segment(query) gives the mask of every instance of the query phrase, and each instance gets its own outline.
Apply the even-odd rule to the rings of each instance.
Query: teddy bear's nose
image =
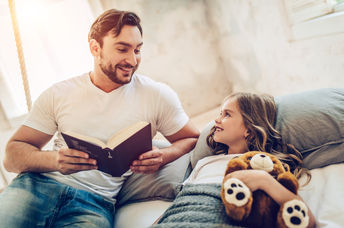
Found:
[[[259,156],[263,158],[267,155],[262,154]]]

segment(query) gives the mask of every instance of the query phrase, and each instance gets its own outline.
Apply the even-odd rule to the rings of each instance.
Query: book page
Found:
[[[82,135],[78,133],[72,132],[67,132],[69,131],[65,132],[65,134],[69,135],[82,140],[85,141],[86,141],[99,146],[103,148],[105,148],[108,146],[105,143],[100,140],[99,139],[88,136]]]
[[[122,142],[144,127],[149,124],[149,123],[142,121],[140,121],[128,127],[123,129],[118,132],[108,140],[107,145],[110,149],[114,148]]]

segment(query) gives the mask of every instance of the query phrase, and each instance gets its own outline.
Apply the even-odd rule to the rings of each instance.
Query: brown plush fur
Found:
[[[236,190],[236,183],[234,185],[230,180],[231,186],[235,186],[235,187],[228,189],[225,185],[231,178],[226,174],[239,170],[253,169],[251,168],[250,161],[253,156],[257,154],[262,154],[271,158],[273,165],[272,171],[268,172],[277,179],[276,180],[292,192],[296,194],[298,189],[298,182],[295,176],[290,171],[288,165],[284,164],[276,157],[268,153],[255,151],[251,151],[229,161],[227,167],[221,190],[221,197],[225,207],[228,216],[237,221],[242,221],[243,225],[251,227],[287,227],[284,223],[284,219],[276,217],[282,217],[281,212],[279,215],[280,206],[270,197],[264,192],[260,190],[253,192],[248,198],[247,202],[243,205],[236,205],[226,200],[226,191]],[[236,199],[233,201],[241,201]],[[228,193],[229,195],[234,193]]]

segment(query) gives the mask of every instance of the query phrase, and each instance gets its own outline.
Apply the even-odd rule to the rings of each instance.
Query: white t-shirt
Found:
[[[206,157],[198,161],[195,167],[189,177],[185,180],[183,184],[204,184],[215,183],[220,184],[222,183],[227,166],[228,162],[235,157],[240,156],[240,154],[232,154],[224,155],[226,154],[222,154],[218,155],[215,155]]]
[[[131,82],[120,87],[109,93],[107,93],[96,87],[91,81],[88,73],[57,83],[42,93],[35,103],[24,125],[38,130],[50,135],[54,135],[57,130],[57,138],[54,142],[54,150],[58,150],[63,147],[67,147],[61,135],[61,132],[70,131],[91,136],[106,141],[113,133],[138,121],[145,121],[151,123],[153,138],[158,131],[167,136],[171,135],[183,128],[189,119],[184,111],[177,95],[170,87],[162,83],[158,83],[147,77],[138,74],[134,74]],[[97,170],[85,171],[63,176],[60,172],[41,173],[60,182],[81,189],[94,192],[114,201],[124,181],[131,174],[130,170],[121,177],[113,177],[107,174]]]

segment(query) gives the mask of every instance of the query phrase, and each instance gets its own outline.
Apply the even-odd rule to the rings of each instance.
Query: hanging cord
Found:
[[[18,23],[16,16],[16,13],[14,0],[8,0],[8,1],[10,12],[12,23],[14,34],[17,49],[18,59],[19,61],[22,78],[22,80],[24,88],[26,100],[28,111],[30,111],[32,102],[31,99],[29,84],[28,80],[27,75],[24,57],[23,49],[19,30]]]

